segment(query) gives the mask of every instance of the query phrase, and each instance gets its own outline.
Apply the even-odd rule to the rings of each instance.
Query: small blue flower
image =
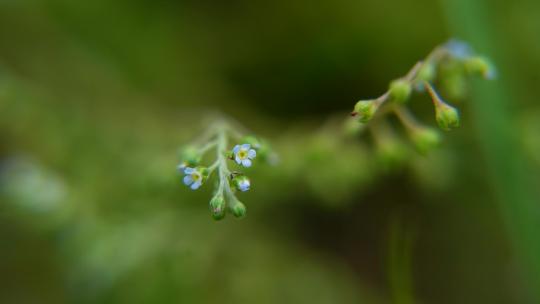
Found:
[[[250,183],[249,179],[242,179],[242,180],[238,182],[238,189],[243,192],[248,191],[250,188]]]
[[[202,185],[203,181],[203,175],[201,171],[196,168],[187,167],[183,170],[185,175],[183,181],[185,185],[190,186],[191,190],[196,190]]]
[[[252,150],[250,144],[244,144],[240,145],[236,145],[233,149],[234,159],[238,164],[243,166],[245,167],[249,167],[252,165],[252,161],[256,156],[256,152],[253,148]]]
[[[237,189],[243,192],[245,192],[249,190],[250,188],[250,181],[248,177],[246,176],[240,175],[242,176],[238,176],[233,179],[233,183],[236,188]]]
[[[450,39],[445,45],[446,49],[450,52],[451,55],[459,59],[463,59],[472,56],[473,52],[469,44],[466,43],[462,41],[455,39]]]

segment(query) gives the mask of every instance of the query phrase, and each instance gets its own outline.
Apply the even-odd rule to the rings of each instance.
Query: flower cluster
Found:
[[[448,131],[459,126],[460,122],[460,116],[457,109],[443,100],[435,88],[435,84],[440,85],[448,97],[459,99],[464,96],[466,87],[466,78],[470,76],[479,75],[486,79],[493,79],[496,74],[494,68],[486,58],[475,54],[469,45],[460,41],[452,40],[447,43],[437,47],[422,61],[418,62],[405,76],[391,82],[386,93],[377,98],[368,100],[362,100],[357,102],[351,115],[361,123],[376,132],[380,125],[385,123],[381,118],[388,113],[395,114],[406,130],[411,140],[419,152],[426,153],[440,142],[440,136],[437,131],[418,122],[408,108],[407,104],[414,92],[422,93],[427,92],[434,105],[436,122],[442,130]]]
[[[211,127],[206,136],[201,139],[202,143],[192,145],[184,148],[182,152],[180,164],[177,169],[183,176],[183,183],[191,189],[196,190],[203,186],[216,171],[217,179],[216,187],[213,197],[210,201],[209,205],[213,218],[217,220],[223,219],[228,211],[238,218],[245,216],[246,212],[246,206],[236,198],[236,191],[245,192],[251,189],[251,182],[248,176],[237,170],[232,171],[228,168],[230,163],[239,168],[250,168],[257,160],[268,161],[274,158],[267,143],[253,136],[242,136],[226,122],[220,122]],[[208,167],[200,165],[207,152],[215,151],[214,162]],[[239,142],[230,149],[228,143],[231,138]]]

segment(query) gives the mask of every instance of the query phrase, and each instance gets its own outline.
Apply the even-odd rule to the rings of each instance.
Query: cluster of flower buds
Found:
[[[437,47],[422,61],[418,62],[405,76],[391,82],[386,93],[377,98],[368,100],[361,100],[357,102],[351,115],[358,121],[368,127],[381,123],[381,117],[388,113],[394,113],[406,129],[411,140],[419,152],[426,153],[440,143],[440,135],[436,130],[421,124],[416,120],[406,105],[415,91],[421,93],[427,92],[434,105],[436,122],[442,130],[448,131],[459,126],[460,122],[460,116],[457,109],[444,101],[436,90],[434,85],[440,85],[444,91],[445,96],[460,98],[464,95],[465,81],[466,77],[470,76],[479,75],[486,79],[493,79],[496,71],[486,58],[476,55],[466,43],[456,40],[452,40],[447,43]]]
[[[237,191],[244,192],[250,190],[251,182],[248,176],[238,170],[242,168],[250,168],[256,160],[270,161],[273,156],[267,143],[253,136],[243,137],[226,123],[222,122],[211,127],[207,133],[206,138],[202,138],[202,143],[189,146],[184,148],[181,154],[181,162],[177,169],[183,176],[183,183],[191,189],[196,190],[206,183],[216,171],[217,179],[214,195],[210,201],[209,205],[212,216],[217,220],[223,219],[228,211],[238,218],[244,217],[246,213],[246,207],[236,196]],[[215,159],[209,167],[201,165],[202,160],[205,159],[207,152],[214,150]],[[231,148],[227,145],[231,138],[239,143]],[[235,170],[229,169],[229,164],[236,166]]]

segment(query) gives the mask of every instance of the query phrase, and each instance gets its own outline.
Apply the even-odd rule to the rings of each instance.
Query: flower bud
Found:
[[[250,181],[248,177],[244,175],[236,175],[232,180],[232,182],[235,188],[240,191],[245,192],[249,190],[250,188]]]
[[[260,141],[254,136],[246,136],[242,138],[241,143],[244,143],[249,144],[255,149],[259,149],[261,145]]]
[[[392,81],[389,87],[390,97],[391,95],[392,100],[398,103],[405,103],[409,98],[411,94],[412,89],[410,83],[407,81],[403,79],[400,79]]]
[[[200,153],[196,148],[192,146],[187,146],[189,147],[184,148],[181,153],[181,157],[182,165],[185,167],[193,167],[197,166],[200,162],[202,157]]]
[[[439,133],[435,130],[431,128],[423,127],[416,127],[411,133],[411,138],[417,149],[421,154],[425,154],[440,144],[440,137]]]
[[[212,198],[209,204],[210,210],[212,214],[212,217],[216,220],[220,220],[224,218],[225,217],[226,203],[223,197],[223,195],[219,194]]]
[[[453,107],[445,103],[443,103],[436,107],[436,120],[441,129],[448,131],[453,128],[459,127],[460,121],[458,110]]]
[[[444,102],[440,97],[432,86],[428,82],[424,82],[425,86],[428,92],[431,97],[435,107],[436,116],[436,120],[441,129],[448,131],[452,128],[459,127],[460,122],[458,110]]]
[[[241,141],[242,143],[246,143],[251,145],[251,147],[257,151],[257,158],[262,161],[268,161],[269,156],[271,155],[271,151],[270,147],[266,141],[253,136],[245,136]]]
[[[467,58],[464,63],[466,71],[470,74],[473,75],[479,74],[486,79],[491,79],[495,76],[495,72],[491,64],[486,58],[478,56]]]
[[[242,203],[238,201],[236,201],[234,205],[231,207],[231,211],[235,217],[239,218],[243,218],[245,216],[247,211],[245,205]]]
[[[374,115],[378,108],[378,106],[375,100],[362,100],[357,102],[354,108],[354,111],[350,114],[353,116],[358,116],[358,121],[362,123],[367,123]]]

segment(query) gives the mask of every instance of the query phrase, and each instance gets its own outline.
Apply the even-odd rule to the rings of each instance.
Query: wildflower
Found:
[[[243,175],[241,175],[233,178],[233,184],[236,188],[237,189],[243,192],[245,192],[249,190],[250,188],[250,181],[248,177]]]
[[[185,174],[183,181],[185,185],[189,186],[193,190],[197,190],[202,184],[204,180],[205,176],[205,169],[201,167],[194,168],[188,167],[187,166],[184,170],[184,174]]]
[[[240,145],[236,145],[233,149],[233,155],[234,159],[238,164],[243,166],[245,167],[249,167],[252,165],[252,161],[256,156],[256,152],[253,148],[252,150],[250,144],[244,144]]]

